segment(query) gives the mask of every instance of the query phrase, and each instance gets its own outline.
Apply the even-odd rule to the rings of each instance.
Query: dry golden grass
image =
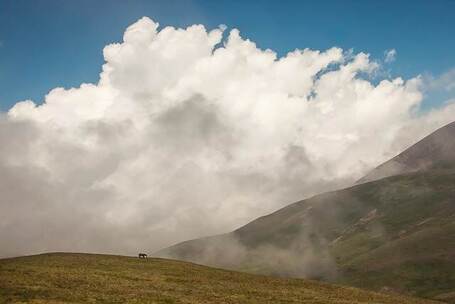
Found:
[[[277,278],[216,269],[184,262],[161,259],[140,259],[131,257],[85,254],[56,253],[0,260],[0,303],[209,303],[392,303],[431,303],[424,300],[380,294],[354,288],[342,287],[306,280]]]

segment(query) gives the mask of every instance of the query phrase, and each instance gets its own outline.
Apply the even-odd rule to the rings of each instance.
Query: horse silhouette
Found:
[[[140,258],[142,258],[146,259],[147,258],[147,254],[143,253],[139,253],[138,256]]]

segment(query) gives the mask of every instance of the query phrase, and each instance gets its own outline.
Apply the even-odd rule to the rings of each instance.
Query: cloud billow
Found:
[[[104,50],[105,61],[99,82],[69,89],[57,88],[49,92],[41,106],[27,100],[19,102],[0,117],[0,257],[48,251],[79,251],[133,254],[145,250],[152,251],[186,239],[232,230],[254,218],[310,195],[350,184],[367,171],[454,118],[455,106],[451,103],[431,112],[418,112],[423,97],[420,78],[370,80],[379,66],[367,54],[346,52],[338,48],[324,50],[296,50],[279,59],[272,50],[262,50],[234,29],[223,39],[224,26],[208,32],[201,24],[182,29],[170,27],[159,29],[158,24],[145,17],[128,27],[121,42],[106,46]]]

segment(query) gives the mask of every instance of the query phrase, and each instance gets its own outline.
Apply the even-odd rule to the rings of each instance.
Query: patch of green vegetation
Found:
[[[128,257],[86,254],[74,254],[57,253],[0,260],[0,303],[168,303],[325,303],[410,303],[431,303],[428,301],[412,298],[380,294],[357,289],[326,284],[308,280],[275,278],[218,269],[177,261],[161,259],[141,259]]]
[[[449,262],[435,259],[436,260],[430,260],[418,262],[409,261],[396,265],[380,269],[370,269],[352,268],[346,271],[343,283],[357,286],[365,288],[374,288],[380,290],[386,288],[390,288],[397,292],[406,292],[418,296],[437,299],[439,295],[449,293],[455,291],[455,265]]]

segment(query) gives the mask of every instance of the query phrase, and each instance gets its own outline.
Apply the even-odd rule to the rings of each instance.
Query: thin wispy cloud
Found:
[[[431,85],[429,85],[431,89],[439,90],[441,89],[446,91],[449,92],[455,91],[455,68],[453,68],[442,74],[437,77],[432,77],[430,76],[428,80],[430,84]]]
[[[396,60],[396,57],[397,53],[395,49],[391,49],[384,52],[384,60],[386,63],[390,63]]]

